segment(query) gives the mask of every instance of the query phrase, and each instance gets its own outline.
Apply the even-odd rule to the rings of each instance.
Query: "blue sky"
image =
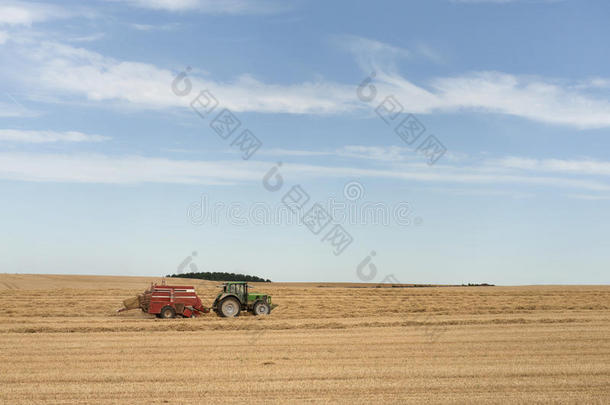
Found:
[[[314,1],[103,0],[84,2],[0,2],[0,167],[2,225],[0,272],[92,274],[157,275],[172,273],[186,260],[200,271],[234,271],[260,275],[278,281],[381,281],[391,276],[399,282],[531,284],[609,283],[607,227],[610,222],[610,95],[608,3],[601,1],[490,1],[330,2]],[[242,124],[224,140],[210,126],[224,108]],[[310,197],[302,210],[290,215],[284,202],[297,185]],[[407,143],[394,130],[404,119],[417,121],[425,131]],[[219,104],[202,118],[190,105],[205,89]],[[316,202],[328,213],[312,232],[303,222]],[[360,98],[359,86],[373,73],[374,99]],[[268,179],[282,178],[281,188],[273,192],[262,180],[279,163]],[[254,142],[245,152],[239,149],[239,138]],[[344,244],[332,245],[334,232],[342,232]],[[437,148],[417,150],[431,138]]]

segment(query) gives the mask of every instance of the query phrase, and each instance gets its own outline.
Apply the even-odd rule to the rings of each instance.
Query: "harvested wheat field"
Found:
[[[160,320],[136,310],[117,314],[121,301],[143,291],[154,278],[0,274],[0,402],[9,404],[260,403],[609,403],[610,393],[610,286],[457,287],[399,288],[341,284],[289,283],[255,284],[257,290],[271,293],[278,306],[269,317],[241,316],[235,319],[224,319],[212,314],[193,319]],[[192,280],[206,306],[211,304],[219,283]]]

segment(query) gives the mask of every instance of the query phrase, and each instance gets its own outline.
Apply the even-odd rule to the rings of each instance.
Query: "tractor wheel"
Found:
[[[270,312],[270,308],[267,302],[262,301],[258,301],[254,304],[253,309],[253,314],[256,315],[268,315]]]
[[[238,300],[234,298],[226,298],[220,303],[219,307],[221,316],[231,318],[239,315],[240,311],[240,304]]]
[[[166,306],[162,308],[160,312],[159,317],[163,319],[175,318],[176,316],[176,312],[174,308],[170,306]]]

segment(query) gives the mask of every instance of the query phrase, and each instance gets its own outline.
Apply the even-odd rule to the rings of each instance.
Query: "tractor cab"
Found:
[[[248,284],[245,282],[228,282],[223,285],[223,293],[230,293],[236,295],[241,302],[246,301],[248,290]]]

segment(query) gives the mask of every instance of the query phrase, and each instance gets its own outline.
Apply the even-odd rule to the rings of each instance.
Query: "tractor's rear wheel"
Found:
[[[219,307],[221,316],[231,318],[229,317],[234,317],[239,315],[240,311],[240,304],[238,300],[234,298],[226,298],[220,303]]]
[[[166,306],[162,308],[159,314],[159,317],[163,319],[168,319],[177,317],[176,316],[176,312],[174,308],[170,306]]]
[[[254,304],[253,309],[253,314],[256,315],[268,315],[270,312],[270,307],[268,303],[263,301],[258,301]]]

